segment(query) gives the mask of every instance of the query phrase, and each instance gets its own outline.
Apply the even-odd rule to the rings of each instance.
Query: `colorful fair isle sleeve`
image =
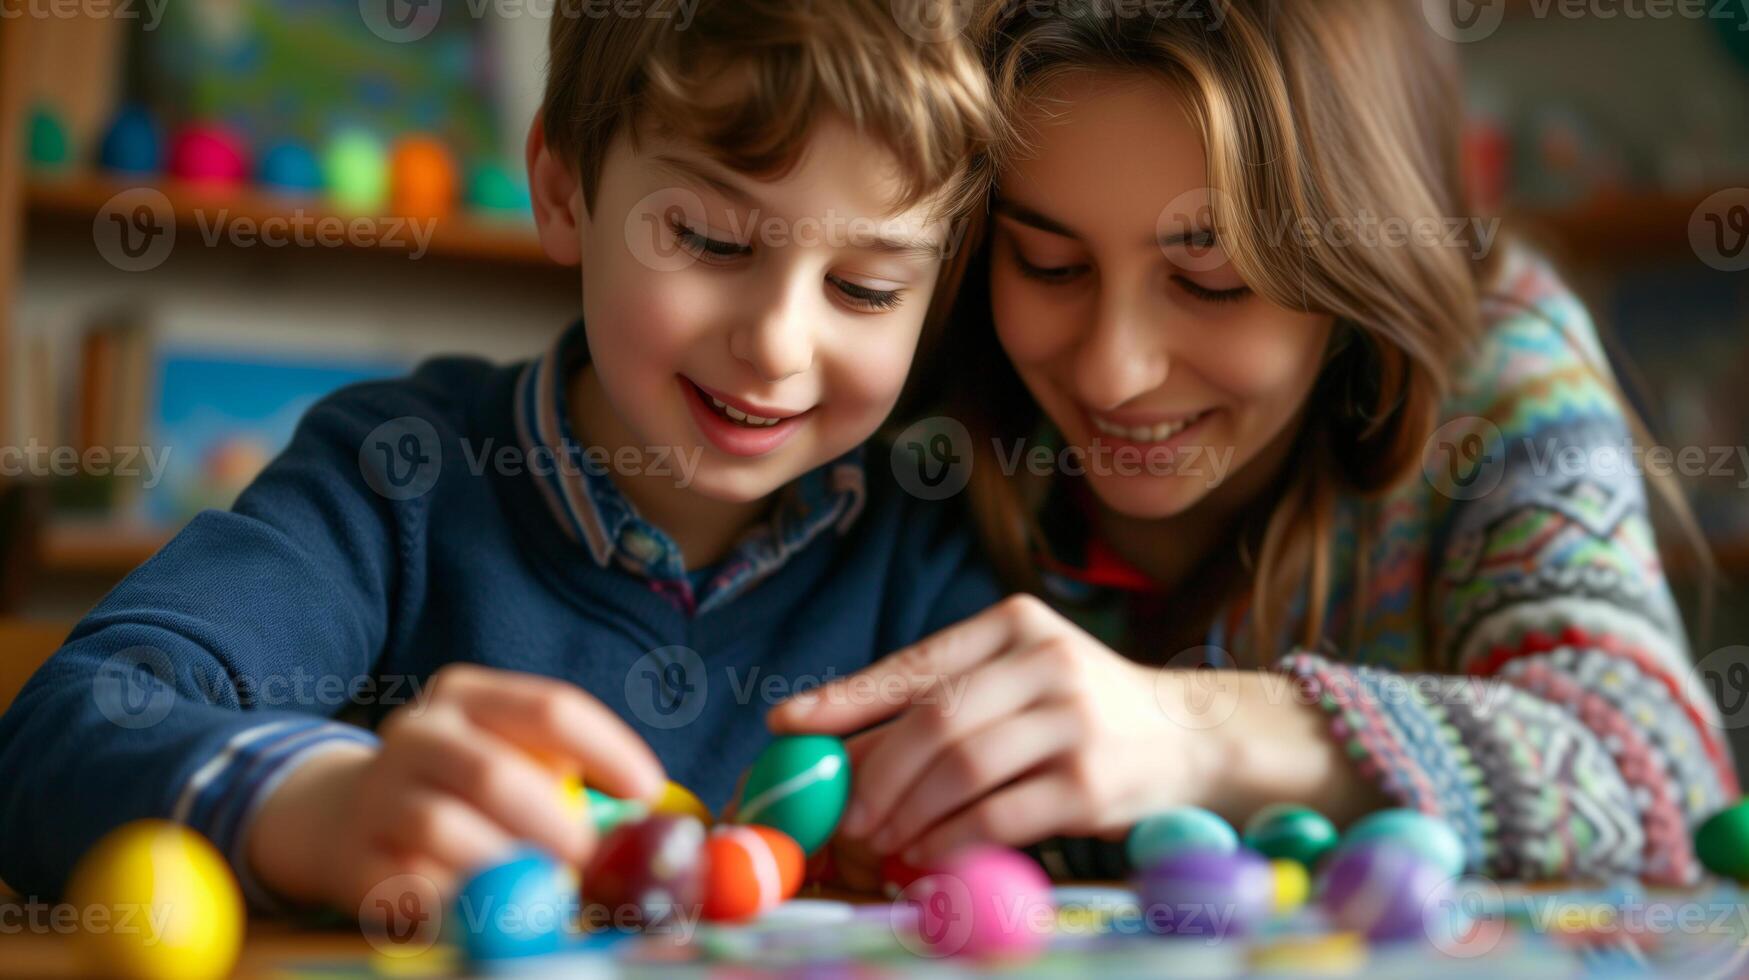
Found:
[[[1699,877],[1690,828],[1739,794],[1727,741],[1710,698],[1692,679],[1685,629],[1663,574],[1647,510],[1647,488],[1594,331],[1584,309],[1542,262],[1521,253],[1508,266],[1502,286],[1514,302],[1498,303],[1489,335],[1449,404],[1446,423],[1429,447],[1428,476],[1408,492],[1425,497],[1420,507],[1386,504],[1380,535],[1416,539],[1418,555],[1397,564],[1421,568],[1420,636],[1402,645],[1423,649],[1425,665],[1446,673],[1414,674],[1384,666],[1392,657],[1349,656],[1382,664],[1344,663],[1302,650],[1282,663],[1331,716],[1336,736],[1361,768],[1402,804],[1448,819],[1467,842],[1472,870],[1519,879],[1636,875],[1655,883],[1689,884]],[[1416,535],[1400,527],[1418,513]],[[1375,568],[1385,579],[1401,569]]]

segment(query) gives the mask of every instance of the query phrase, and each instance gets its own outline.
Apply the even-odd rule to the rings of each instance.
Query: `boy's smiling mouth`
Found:
[[[736,456],[757,456],[770,452],[787,440],[814,411],[816,406],[798,412],[751,403],[701,385],[684,375],[676,375],[699,429],[716,448]]]

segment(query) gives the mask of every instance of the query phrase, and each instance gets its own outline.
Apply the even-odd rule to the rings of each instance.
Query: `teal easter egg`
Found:
[[[1182,806],[1143,819],[1132,828],[1127,840],[1126,851],[1132,866],[1138,869],[1150,868],[1167,857],[1190,851],[1205,851],[1228,855],[1238,850],[1239,842],[1238,835],[1227,821],[1208,810],[1192,806]]]
[[[1456,831],[1444,820],[1414,810],[1398,808],[1374,812],[1352,825],[1341,838],[1341,847],[1366,841],[1388,840],[1404,845],[1426,858],[1450,876],[1462,875],[1466,863],[1465,848]]]
[[[811,856],[831,837],[846,806],[850,791],[850,761],[844,745],[838,738],[820,735],[779,737],[762,752],[748,771],[734,822],[771,827],[792,837]]]
[[[1288,859],[1310,868],[1339,842],[1339,833],[1331,821],[1313,809],[1291,804],[1276,804],[1259,809],[1245,824],[1244,845],[1273,859]]]
[[[1749,883],[1749,800],[1745,800],[1716,814],[1701,824],[1695,834],[1696,854],[1706,869],[1720,876]]]

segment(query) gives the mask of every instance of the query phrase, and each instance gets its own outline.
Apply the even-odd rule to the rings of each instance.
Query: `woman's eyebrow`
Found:
[[[996,213],[1022,224],[1056,235],[1072,238],[1080,238],[1080,235],[1068,226],[1031,208],[1008,199],[997,197],[992,209]]]

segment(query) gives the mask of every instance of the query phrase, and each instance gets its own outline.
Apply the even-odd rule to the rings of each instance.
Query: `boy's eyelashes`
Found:
[[[677,217],[670,218],[670,229],[681,248],[707,264],[725,265],[752,254],[752,245],[713,238],[691,227]],[[887,312],[901,305],[903,289],[879,289],[858,284],[829,273],[826,279],[853,308],[870,312]]]

